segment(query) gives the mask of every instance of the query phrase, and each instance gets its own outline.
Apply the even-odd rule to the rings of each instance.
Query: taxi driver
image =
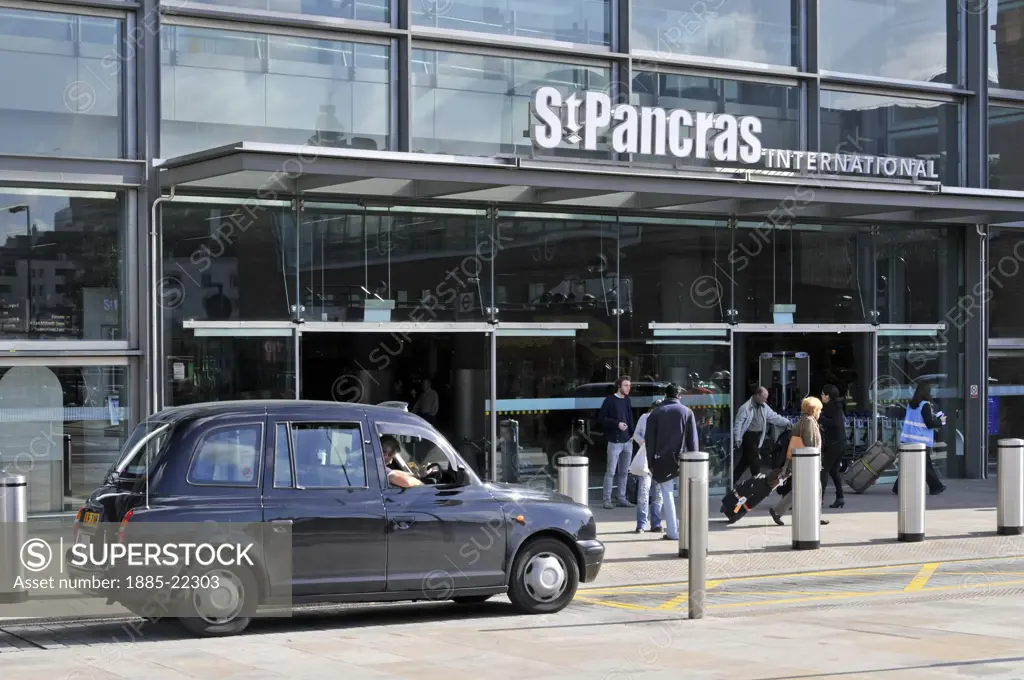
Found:
[[[423,485],[423,482],[401,465],[400,459],[395,459],[400,450],[400,445],[397,439],[391,436],[383,436],[380,441],[383,453],[386,473],[389,484],[405,488]]]

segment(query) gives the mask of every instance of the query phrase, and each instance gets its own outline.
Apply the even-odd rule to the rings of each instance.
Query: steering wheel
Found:
[[[439,484],[442,480],[443,470],[439,463],[425,463],[419,467],[419,479],[427,484]]]

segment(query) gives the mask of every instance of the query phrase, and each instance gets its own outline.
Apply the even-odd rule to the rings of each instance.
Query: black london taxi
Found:
[[[573,599],[579,583],[593,581],[601,568],[605,546],[597,539],[595,518],[589,508],[553,491],[481,481],[443,436],[421,418],[395,406],[309,401],[257,400],[198,404],[165,409],[139,424],[100,488],[93,492],[76,517],[76,540],[113,541],[104,527],[129,527],[146,522],[246,522],[289,527],[291,545],[290,604],[446,600],[473,604],[507,593],[515,610],[528,614],[559,612]],[[193,635],[233,635],[245,629],[268,595],[267,565],[257,558],[253,569],[234,566],[226,579],[220,566],[217,597],[191,597],[195,605],[176,617]],[[127,591],[93,593],[139,613],[138,604]],[[207,610],[202,603],[216,600],[218,605]]]

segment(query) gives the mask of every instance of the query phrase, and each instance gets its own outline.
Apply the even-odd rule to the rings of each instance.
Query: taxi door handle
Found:
[[[415,521],[415,517],[396,517],[391,521],[395,529],[402,530],[408,529]]]

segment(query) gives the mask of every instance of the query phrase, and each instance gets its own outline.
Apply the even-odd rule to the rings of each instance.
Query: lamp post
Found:
[[[26,212],[27,255],[26,253],[27,273],[26,310],[25,329],[26,333],[30,333],[30,327],[32,312],[32,235],[31,231],[32,225],[30,206],[26,204],[19,204],[7,208],[8,212],[13,214],[22,212]]]

